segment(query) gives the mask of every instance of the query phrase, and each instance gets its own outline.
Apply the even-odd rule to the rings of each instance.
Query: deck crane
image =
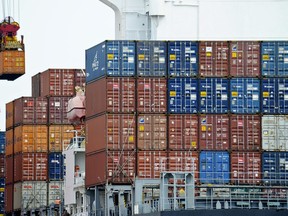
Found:
[[[17,37],[17,33],[20,28],[19,23],[14,20],[10,15],[6,16],[6,5],[10,8],[10,4],[8,0],[2,0],[2,3],[4,19],[0,23],[0,79],[4,80],[8,80],[12,81],[25,74],[25,53],[24,44],[23,40],[24,38],[22,35],[20,41]]]

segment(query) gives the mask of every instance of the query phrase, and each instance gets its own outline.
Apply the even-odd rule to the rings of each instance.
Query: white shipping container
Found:
[[[262,149],[266,151],[288,151],[288,135],[287,137],[288,129],[288,116],[284,115],[266,115],[262,116]]]
[[[26,182],[22,182],[16,183],[14,185],[14,192],[13,209],[15,210],[23,208],[24,209],[29,210],[37,208],[39,208],[42,206],[46,206],[47,204],[47,183],[44,181],[24,181]]]
[[[64,187],[63,181],[52,181],[48,183],[48,205],[55,203],[55,200],[63,200],[64,196]]]

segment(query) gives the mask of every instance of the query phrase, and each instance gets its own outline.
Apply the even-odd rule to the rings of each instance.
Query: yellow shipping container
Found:
[[[14,50],[7,50],[0,52],[0,79],[14,80],[25,73],[25,53],[24,51]]]

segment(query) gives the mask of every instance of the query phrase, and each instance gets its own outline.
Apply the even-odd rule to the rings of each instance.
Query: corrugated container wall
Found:
[[[90,82],[104,76],[133,76],[136,74],[135,59],[135,41],[128,41],[122,40],[124,41],[105,41],[91,48],[86,50],[86,67],[85,65],[86,71],[86,83]]]
[[[266,78],[262,80],[262,98],[263,96],[262,103],[262,112],[266,114],[288,114],[288,78]]]
[[[31,80],[32,86],[31,84],[32,88],[32,92],[31,93],[32,97],[40,97],[41,88],[40,84],[41,86],[41,73],[37,73],[36,75],[32,76]]]
[[[288,116],[284,115],[266,115],[262,116],[262,149],[265,151],[288,151],[288,139],[287,135],[288,129]]]
[[[261,109],[260,104],[260,80],[256,78],[232,78],[230,81],[230,109],[231,113],[244,114],[252,114],[259,113]]]
[[[170,114],[168,117],[168,129],[169,149],[172,150],[197,150],[198,148],[198,116],[196,115],[191,115],[187,114],[183,115],[177,114]]]
[[[263,152],[262,157],[262,165],[263,179],[263,183],[266,185],[283,185],[287,186],[288,184],[287,180],[288,168],[287,166],[288,162],[288,152]]]
[[[48,100],[48,114],[49,112],[48,120],[48,124],[70,124],[70,122],[68,120],[66,113],[67,113],[68,101],[71,98],[69,97],[60,96],[58,97],[49,97]]]
[[[199,168],[200,166],[200,183],[221,184],[226,184],[230,182],[230,156],[228,152],[224,151],[202,151],[201,150],[199,158],[200,162]]]
[[[6,139],[5,154],[6,156],[10,156],[14,154],[14,130],[12,129],[8,130],[6,132]]]
[[[262,75],[265,77],[274,77],[278,76],[282,77],[284,76],[288,76],[288,41],[265,41],[261,43],[262,71]]]
[[[49,152],[61,152],[69,145],[71,138],[72,138],[74,137],[74,133],[69,131],[75,130],[73,129],[75,128],[71,125],[50,125],[48,128],[49,132],[48,139],[48,146]]]
[[[219,115],[213,114],[214,115],[210,114],[206,115],[200,115],[199,122],[200,126],[199,135],[199,149],[202,150],[229,150],[230,148],[230,133],[229,129],[230,127],[229,116],[226,114]]]
[[[198,111],[198,83],[197,79],[193,78],[171,78],[169,79],[168,80],[168,112],[171,113],[197,113]]]
[[[88,84],[86,88],[86,97],[89,98],[86,102],[86,117],[88,118],[93,116],[104,112],[123,113],[131,113],[135,111],[135,93],[136,95],[135,86],[135,78],[123,77],[111,77],[107,78],[105,77]]]
[[[252,41],[232,41],[229,45],[230,50],[229,55],[230,53],[230,76],[235,77],[260,77],[261,74],[260,65],[261,60],[260,55],[260,42]]]
[[[13,184],[9,184],[11,185],[6,185],[5,190],[5,212],[8,213],[12,212],[13,210],[13,197],[14,191]]]
[[[13,127],[14,121],[14,102],[12,101],[8,103],[6,103],[6,130],[11,129]]]
[[[49,176],[48,174],[49,180],[63,180],[64,168],[64,161],[62,153],[49,153],[48,158]]]
[[[200,102],[199,107],[201,113],[227,113],[229,108],[228,98],[229,84],[229,80],[225,78],[206,78],[204,79],[200,79],[199,89],[200,93],[200,99],[199,97]]]
[[[234,151],[260,151],[261,149],[261,116],[259,115],[231,115],[230,118],[230,136],[231,150]]]
[[[198,43],[193,41],[169,41],[167,47],[168,45],[168,77],[188,77],[197,76],[198,74]]]
[[[236,152],[232,152],[230,156],[231,156],[231,182],[237,185],[238,184],[247,184],[251,185],[260,184],[262,183],[261,174],[261,153],[259,152],[244,152],[238,151]]]
[[[11,156],[5,157],[5,175],[6,179],[5,180],[5,185],[6,183],[5,188],[8,184],[12,184],[14,180],[14,170],[13,172],[14,166],[13,167],[14,159],[13,155]]]
[[[162,77],[166,77],[167,75],[167,43],[164,41],[138,41],[136,42],[137,62],[137,74],[138,76],[155,77],[155,76]]]
[[[229,49],[228,42],[224,41],[201,41],[199,44],[199,72],[200,76],[209,77],[228,77],[229,73]]]
[[[62,181],[52,181],[48,183],[48,197],[47,201],[48,203],[46,204],[50,205],[54,203],[54,202],[56,202],[54,201],[59,199],[59,197],[63,197],[64,189],[64,182]]]
[[[86,155],[85,165],[86,173],[90,173],[85,178],[85,185],[89,187],[90,186],[108,183],[125,184],[131,184],[135,176],[135,165],[136,167],[135,159],[136,155],[135,151],[108,151],[104,151],[92,154]],[[94,165],[97,164],[97,166]]]
[[[167,90],[166,79],[164,78],[154,78],[148,77],[150,78],[138,78],[137,81],[137,111],[140,113],[166,113],[167,107]]]
[[[135,114],[104,114],[91,119],[86,121],[86,128],[87,134],[93,134],[92,136],[90,135],[87,139],[86,152],[91,153],[106,149],[113,150],[131,150],[136,149],[136,118]]]
[[[137,145],[138,150],[166,150],[167,148],[167,117],[166,115],[146,114],[139,114],[137,123],[138,135],[137,141],[138,147]]]

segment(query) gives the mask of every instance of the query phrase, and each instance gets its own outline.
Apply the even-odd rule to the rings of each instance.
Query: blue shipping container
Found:
[[[201,152],[200,153],[200,182],[202,183],[221,184],[225,184],[229,183],[230,179],[230,156],[228,152],[224,151],[203,151]]]
[[[288,41],[267,41],[261,43],[261,49],[262,74],[264,76],[268,76],[272,77],[277,76],[288,76]]]
[[[48,160],[49,168],[49,180],[61,180],[63,179],[64,171],[64,164],[63,157],[62,153],[49,153],[49,162]]]
[[[116,41],[105,41],[91,48],[86,50],[86,58],[85,62],[86,74],[86,82],[88,83],[94,80],[104,76],[133,76],[136,74],[135,61],[135,42],[131,41],[120,41],[114,40]]]
[[[198,75],[198,43],[193,41],[172,41],[168,42],[168,76],[179,77],[190,77]]]
[[[6,141],[5,132],[1,131],[0,132],[0,154],[4,154],[5,152],[5,145]]]
[[[288,78],[266,78],[262,80],[262,98],[263,96],[262,103],[262,111],[263,113],[272,114],[288,114]]]
[[[201,113],[227,113],[228,111],[228,88],[229,90],[228,83],[229,85],[228,79],[224,78],[206,78],[204,79],[200,79],[199,89],[200,93],[200,107],[199,109]]]
[[[230,109],[231,113],[244,114],[252,114],[259,113],[260,111],[260,80],[257,78],[232,78],[230,81]]]
[[[136,41],[137,53],[137,75],[140,76],[147,76],[151,77],[158,76],[162,77],[167,76],[167,43],[163,41],[138,41],[137,43]]]
[[[0,188],[4,188],[5,186],[5,178],[0,178]]]
[[[171,78],[169,79],[168,80],[168,112],[171,113],[197,113],[198,109],[197,108],[198,105],[197,100],[197,94],[198,84],[197,79],[191,78]]]
[[[288,166],[287,168],[288,160],[288,152],[263,152],[262,157],[262,163],[263,181],[265,184],[272,185],[283,185],[288,186]]]

